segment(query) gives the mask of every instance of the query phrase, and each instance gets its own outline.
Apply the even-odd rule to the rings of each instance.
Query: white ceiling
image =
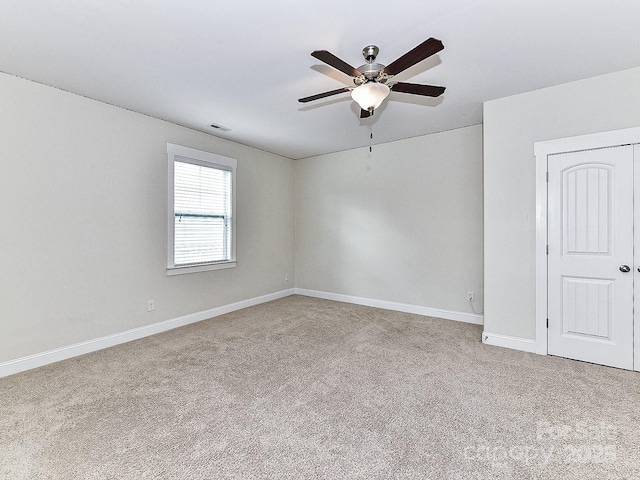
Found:
[[[640,66],[640,1],[634,0],[418,0],[369,0],[365,2],[272,0],[268,1],[140,0],[3,0],[0,6],[0,70],[209,133],[211,122],[231,129],[213,134],[295,159],[368,145],[371,125],[375,144],[481,123],[484,101],[628,68]],[[393,92],[372,118],[359,120],[359,109],[348,93],[302,105],[297,98],[352,85],[350,78],[310,56],[311,51],[325,48],[356,68],[364,62],[360,52],[365,45],[376,44],[381,48],[377,61],[386,65],[431,36],[441,39],[446,49],[398,75],[396,80],[447,86],[444,96],[435,99]]]

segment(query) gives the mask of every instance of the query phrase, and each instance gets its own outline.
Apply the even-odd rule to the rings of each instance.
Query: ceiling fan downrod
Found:
[[[376,58],[379,52],[379,48],[375,45],[367,45],[362,51],[362,53],[367,63],[373,63],[373,62]]]

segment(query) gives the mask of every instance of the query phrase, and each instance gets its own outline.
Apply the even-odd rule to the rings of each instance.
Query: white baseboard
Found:
[[[483,315],[452,311],[420,306],[380,300],[366,298],[313,290],[295,288],[295,294],[361,305],[396,311],[440,318],[479,325],[483,325]]]
[[[0,363],[0,378],[74,357],[142,338],[235,311],[292,295],[296,292],[292,289],[285,290],[202,311],[172,319],[144,326],[102,337],[47,351]]]
[[[482,337],[482,342],[488,345],[497,346],[532,353],[536,353],[536,344],[535,340],[526,339],[518,337],[514,337],[490,333],[483,330]]]

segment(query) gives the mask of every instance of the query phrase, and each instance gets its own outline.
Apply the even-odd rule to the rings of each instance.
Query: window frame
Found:
[[[237,163],[236,159],[175,144],[167,143],[168,172],[167,245],[167,266],[166,271],[168,276],[216,270],[236,267],[237,262],[236,255],[236,175]],[[174,179],[174,168],[177,161],[231,172],[231,228],[230,259],[221,261],[200,263],[182,266],[175,264],[175,213],[174,196],[175,192]],[[175,158],[180,156],[181,160]]]

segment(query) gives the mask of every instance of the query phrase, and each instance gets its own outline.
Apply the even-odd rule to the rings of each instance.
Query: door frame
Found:
[[[640,144],[640,127],[625,129],[537,142],[534,142],[536,195],[536,220],[535,265],[536,278],[535,285],[535,305],[536,329],[535,352],[542,355],[548,355],[547,321],[548,307],[548,274],[547,270],[548,220],[548,187],[547,178],[549,155],[601,148]],[[640,371],[640,326],[634,322],[634,371]]]

